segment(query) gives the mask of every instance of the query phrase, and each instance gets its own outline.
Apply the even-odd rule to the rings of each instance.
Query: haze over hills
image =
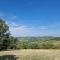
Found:
[[[50,36],[43,36],[41,37],[17,37],[19,41],[20,40],[26,40],[30,41],[28,40],[33,41],[38,41],[41,40],[39,41],[46,40],[55,40],[53,39],[58,40],[60,40],[60,37],[56,37]]]

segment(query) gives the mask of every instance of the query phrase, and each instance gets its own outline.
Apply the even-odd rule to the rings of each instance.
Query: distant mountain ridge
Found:
[[[50,36],[45,36],[41,37],[18,37],[18,40],[26,40],[31,41],[42,40],[60,40],[60,37],[56,37]]]

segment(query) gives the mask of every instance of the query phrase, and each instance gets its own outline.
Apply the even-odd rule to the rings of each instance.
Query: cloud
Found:
[[[11,27],[18,27],[19,25],[17,23],[13,22],[9,24],[7,24]]]
[[[18,36],[16,37],[21,36],[39,36],[44,34],[45,33],[46,34],[45,30],[48,30],[48,27],[46,26],[32,27],[30,26],[20,25],[14,22],[9,25],[10,28],[9,29],[10,31],[13,36]]]
[[[18,37],[23,36],[60,36],[60,32],[59,34],[60,31],[60,28],[57,27],[60,26],[59,24],[58,24],[51,26],[43,26],[33,27],[29,26],[21,25],[18,24],[13,22],[12,24],[13,26],[10,25],[9,27],[11,27],[9,29],[13,37],[14,36]]]
[[[17,27],[10,27],[9,29],[12,35],[15,36],[28,36],[28,33],[32,32],[29,30],[31,29],[25,26],[19,26]]]

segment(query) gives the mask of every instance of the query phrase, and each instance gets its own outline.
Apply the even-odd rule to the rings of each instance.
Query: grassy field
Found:
[[[20,50],[8,51],[0,51],[0,60],[60,60],[60,50],[49,50],[37,49],[27,49],[25,50]]]

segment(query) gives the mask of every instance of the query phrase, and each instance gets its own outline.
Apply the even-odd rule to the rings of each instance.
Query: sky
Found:
[[[1,18],[6,21],[7,25],[9,26],[9,30],[10,30],[12,36],[20,37],[21,36],[60,36],[60,0],[0,0],[0,18]]]

